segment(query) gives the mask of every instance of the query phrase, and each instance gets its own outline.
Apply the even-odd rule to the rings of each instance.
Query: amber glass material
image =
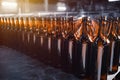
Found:
[[[120,19],[117,18],[112,18],[111,21],[112,29],[110,37],[111,43],[111,52],[110,57],[109,70],[109,74],[114,74],[116,71],[117,73],[119,61],[119,56],[120,54],[119,49],[120,45],[119,47],[120,43],[118,36],[118,33],[117,33],[119,29],[119,24],[118,20]]]

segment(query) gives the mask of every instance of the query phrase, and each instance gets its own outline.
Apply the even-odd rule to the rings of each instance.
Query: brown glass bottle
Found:
[[[8,34],[7,25],[7,19],[8,18],[4,17],[4,29],[3,27],[4,35],[4,45],[8,46],[8,38],[7,40],[8,37],[7,32]]]
[[[20,47],[20,51],[25,53],[25,47],[26,49],[25,43],[27,42],[24,42],[28,39],[25,38],[25,34],[24,27],[25,26],[24,22],[24,18],[22,17],[20,17],[19,22],[19,29],[18,27],[19,33],[19,41],[21,42]]]
[[[120,51],[119,53],[120,42],[117,36],[118,23],[116,19],[115,18],[111,18],[110,22],[111,24],[112,30],[110,35],[111,45],[111,49],[110,54],[111,52],[110,57],[109,70],[109,74],[113,74],[117,72],[118,71],[119,59]]]
[[[3,31],[4,24],[3,26],[4,22],[4,18],[2,16],[1,18],[1,28],[0,26],[1,30],[1,36],[2,46],[4,43],[4,29]]]
[[[11,17],[11,25],[10,34],[10,38],[12,38],[8,40],[10,41],[9,47],[14,48],[15,45],[14,44],[15,40],[14,42],[15,34],[15,22],[14,17]]]
[[[69,62],[68,57],[69,59],[68,50],[68,45],[69,47],[68,43],[69,45],[69,41],[66,37],[66,35],[65,31],[67,31],[68,18],[64,17],[61,17],[61,18],[60,22],[63,23],[60,27],[61,29],[61,35],[62,33],[61,42],[61,69],[66,72],[70,73],[71,72],[69,66]]]
[[[11,36],[10,38],[11,34],[10,28],[11,26],[11,21],[10,23],[11,19],[9,16],[7,19],[7,30],[6,28],[7,33],[6,31],[7,35],[8,39],[7,38],[8,41],[6,43],[9,48],[10,46],[10,42]],[[9,37],[8,38],[8,36],[9,36]]]
[[[54,45],[53,42],[52,42],[54,39],[53,38],[52,30],[53,30],[53,18],[52,17],[49,17],[47,18],[47,23],[46,24],[47,24],[46,26],[47,26],[47,40],[49,41],[47,43],[48,43],[47,51],[48,51],[47,58],[48,59],[48,63],[49,65],[53,65],[54,66],[54,60],[53,59],[54,59],[54,52],[52,51],[52,48],[54,48]],[[53,47],[52,47],[53,46]]]
[[[52,41],[53,39],[52,43],[53,47],[52,45],[52,52],[54,56],[53,55],[54,59],[54,66],[58,68],[61,68],[61,61],[62,63],[61,54],[61,41],[62,39],[61,40],[62,36],[61,32],[62,34],[61,29],[63,24],[62,23],[62,17],[56,16],[58,17],[54,17],[53,19],[53,23],[52,36]],[[55,49],[55,50],[54,51],[54,49]]]
[[[62,33],[61,42],[61,66],[62,70],[69,73],[73,73],[76,72],[75,69],[76,67],[74,66],[78,66],[76,64],[78,63],[74,61],[78,61],[76,60],[77,56],[74,55],[76,55],[75,51],[78,46],[77,46],[75,42],[74,31],[75,31],[74,28],[73,22],[74,24],[73,19],[73,17],[63,17],[62,20],[61,33]]]
[[[28,39],[27,45],[28,55],[32,56],[30,57],[35,57],[36,55],[35,48],[36,36],[36,32],[35,21],[35,17],[33,16],[28,19],[30,19],[29,26],[27,26],[27,37],[28,35],[27,39]]]
[[[60,57],[61,56],[59,50],[58,49],[58,45],[60,49],[60,45],[61,45],[59,41],[60,41],[59,36],[60,38],[59,34],[60,34],[58,27],[60,27],[59,22],[60,24],[60,18],[58,17],[51,17],[51,23],[50,21],[51,29],[51,56],[52,54],[51,58],[52,62],[52,66],[56,67],[57,68],[61,68],[61,64]]]
[[[15,31],[16,37],[15,35],[16,40],[15,49],[18,50],[19,50],[20,46],[19,47],[20,44],[18,36],[19,38],[19,29],[18,31],[19,25],[19,18],[17,16],[15,19],[15,29],[16,27]]]
[[[90,42],[88,38],[87,29],[87,24],[88,26],[87,22],[88,24],[87,17],[81,17],[83,18],[77,20],[79,21],[75,24],[78,25],[75,27],[78,27],[76,33],[74,34],[75,36],[75,40],[76,38],[75,43],[76,46],[78,46],[73,48],[75,48],[74,55],[76,57],[73,57],[74,63],[74,67],[73,71],[74,69],[74,74],[79,77],[82,78],[88,78],[88,77],[90,74],[90,69],[92,69],[90,65],[91,63],[91,57],[93,54],[91,52],[92,48],[96,48],[92,45],[94,44]]]
[[[97,60],[94,61],[94,65],[92,65],[91,64],[91,68],[93,66],[95,69],[92,71],[94,75],[91,76],[91,79],[94,80],[107,80],[107,76],[108,62],[108,58],[110,51],[109,53],[110,49],[110,42],[108,38],[108,34],[109,35],[111,30],[110,26],[106,26],[105,24],[106,22],[105,18],[99,18],[99,30],[97,40],[96,38],[97,42],[96,43],[97,49],[95,53],[96,53],[95,59]],[[107,29],[108,30],[105,29],[106,27]]]
[[[33,44],[34,48],[34,58],[38,60],[41,59],[41,56],[39,52],[41,51],[40,38],[40,32],[41,18],[39,17],[35,17],[35,31],[33,37],[34,46]]]
[[[33,53],[32,49],[33,51],[32,47],[33,41],[33,29],[32,31],[33,27],[32,24],[33,26],[34,22],[32,22],[33,17],[26,17],[25,24],[26,24],[24,28],[25,32],[25,36],[26,40],[25,38],[26,42],[26,45],[25,43],[26,47],[26,54],[32,57],[33,56],[32,51]]]
[[[0,18],[0,37],[1,35],[0,40],[0,45],[2,45],[2,32],[1,25],[2,27],[1,16]]]
[[[47,64],[48,64],[52,61],[48,61],[48,57],[50,56],[47,56],[51,54],[49,54],[48,45],[48,40],[49,42],[48,37],[47,29],[49,25],[48,26],[49,21],[48,23],[49,19],[48,18],[50,17],[44,17],[42,18],[43,32],[41,36],[41,41],[42,51],[44,52],[41,52],[43,56],[43,62]]]
[[[38,32],[36,40],[36,44],[37,50],[36,48],[37,54],[37,59],[41,61],[44,61],[43,55],[42,54],[44,53],[42,47],[43,49],[43,34],[44,36],[43,31],[43,22],[42,24],[43,18],[41,17],[37,17],[37,22],[38,28]]]

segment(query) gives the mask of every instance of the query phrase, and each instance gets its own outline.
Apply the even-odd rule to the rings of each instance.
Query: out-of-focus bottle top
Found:
[[[53,21],[56,21],[58,19],[55,17],[53,17]]]
[[[36,18],[40,21],[42,21],[42,17],[38,17]]]
[[[20,20],[23,21],[23,17],[20,17]]]

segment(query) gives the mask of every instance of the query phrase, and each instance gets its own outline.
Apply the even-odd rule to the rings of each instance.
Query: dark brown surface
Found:
[[[59,70],[43,64],[42,63],[37,61],[33,59],[28,56],[25,55],[21,53],[11,49],[12,48],[2,47],[4,46],[0,47],[0,80],[81,80],[77,78],[70,74],[65,73]]]

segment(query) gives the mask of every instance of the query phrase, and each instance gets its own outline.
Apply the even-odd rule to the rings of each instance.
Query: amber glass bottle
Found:
[[[109,70],[109,74],[113,74],[118,71],[119,59],[120,51],[119,53],[120,42],[117,35],[119,34],[117,34],[118,26],[118,20],[115,18],[111,18],[110,22],[111,24],[112,29],[109,39],[110,37],[111,43],[111,48],[110,53],[110,57]]]
[[[110,52],[110,41],[108,37],[110,34],[111,28],[108,24],[110,23],[107,23],[107,17],[102,17],[104,18],[99,18],[99,25],[98,36],[96,40],[97,51],[95,52],[96,54],[95,60],[96,58],[96,60],[93,66],[94,67],[95,65],[95,69],[93,71],[94,75],[90,76],[92,77],[92,80],[107,80],[107,76],[108,64],[108,57],[110,53],[109,50]]]
[[[43,23],[42,22],[43,18],[41,17],[37,17],[37,21],[36,25],[38,26],[38,30],[37,33],[38,31],[36,41],[36,45],[37,49],[36,47],[37,55],[38,56],[36,56],[38,60],[43,61],[44,61],[43,54],[42,56],[43,52],[43,48],[42,50],[43,46]]]
[[[18,17],[16,17],[15,20],[15,30],[14,28],[15,37],[15,39],[16,37],[15,42],[16,40],[14,48],[17,50],[19,49],[19,43],[20,45],[18,38],[18,34],[20,33],[18,33],[19,21]]]
[[[41,18],[39,17],[35,17],[35,23],[34,27],[35,25],[35,30],[33,38],[33,41],[34,45],[33,43],[34,49],[34,59],[35,57],[38,61],[40,58],[41,57],[39,52],[41,51],[40,40],[40,32]]]
[[[20,45],[20,49],[18,49],[22,52],[25,52],[25,40],[28,40],[26,39],[25,39],[25,35],[24,26],[25,26],[24,22],[24,18],[22,17],[20,17],[19,22],[19,28],[18,26],[19,34],[19,40],[21,44]]]
[[[2,27],[1,16],[0,18],[0,37],[1,35],[0,40],[0,45],[2,45],[2,34],[1,25]]]

